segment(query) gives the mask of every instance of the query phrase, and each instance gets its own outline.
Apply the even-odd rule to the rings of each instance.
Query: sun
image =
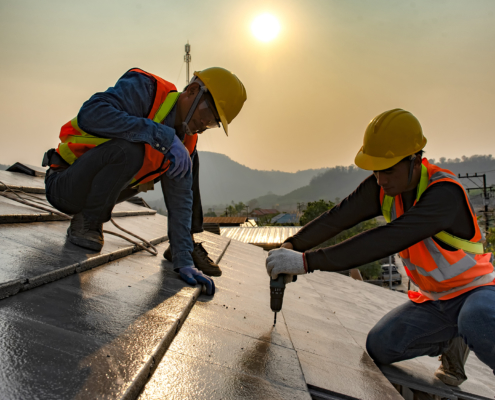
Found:
[[[270,14],[266,13],[255,18],[251,26],[252,32],[256,38],[264,42],[270,41],[277,37],[280,31],[280,26],[279,22],[276,17]]]

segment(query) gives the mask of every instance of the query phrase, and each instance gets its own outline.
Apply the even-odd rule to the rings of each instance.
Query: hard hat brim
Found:
[[[392,157],[393,158],[374,157],[363,153],[362,147],[355,158],[355,165],[364,170],[376,171],[388,169],[404,159],[404,156]]]
[[[221,121],[223,129],[228,137],[228,124],[227,119],[223,110],[224,109],[222,109],[216,105],[217,111]]]

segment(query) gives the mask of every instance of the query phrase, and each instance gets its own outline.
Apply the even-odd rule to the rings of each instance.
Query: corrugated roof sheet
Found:
[[[280,224],[287,223],[299,223],[299,216],[295,213],[282,213],[272,218],[271,223],[276,223]]]
[[[302,227],[273,227],[255,227],[251,228],[247,227],[229,227],[221,228],[221,236],[236,240],[245,243],[255,244],[259,245],[263,244],[278,245],[282,244],[288,237],[292,236],[299,231]]]
[[[257,210],[253,210],[251,214],[254,216],[259,216],[273,214],[277,214],[279,211],[275,209],[259,209]]]
[[[246,222],[248,218],[246,217],[204,217],[204,223],[216,223],[221,225],[224,224],[242,224]]]

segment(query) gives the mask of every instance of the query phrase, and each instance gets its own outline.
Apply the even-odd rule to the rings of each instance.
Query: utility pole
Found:
[[[489,220],[488,216],[489,212],[488,210],[489,198],[489,192],[493,188],[489,188],[488,187],[489,191],[487,191],[486,180],[486,174],[479,175],[476,173],[470,175],[467,173],[463,176],[460,175],[462,174],[458,174],[458,177],[461,178],[471,179],[469,178],[482,178],[483,180],[483,197],[484,209],[483,214],[484,212],[485,226],[485,233],[488,233],[489,227]],[[472,190],[477,190],[482,189],[479,187],[477,188],[465,188],[468,192]]]
[[[184,57],[184,60],[186,64],[186,85],[190,84],[189,83],[190,76],[190,72],[189,68],[191,60],[190,49],[190,45],[188,41],[187,44],[185,46],[185,51],[186,53]]]

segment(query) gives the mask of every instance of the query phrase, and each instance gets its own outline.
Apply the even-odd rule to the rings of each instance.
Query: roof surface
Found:
[[[68,221],[50,221],[50,215],[0,196],[0,215],[6,223],[0,224],[0,336],[0,381],[3,398],[14,399],[38,398],[61,399],[185,399],[402,399],[390,382],[435,393],[451,399],[494,399],[495,389],[492,372],[471,353],[466,368],[469,379],[458,390],[447,387],[432,376],[439,361],[425,357],[378,369],[364,350],[366,334],[376,321],[395,306],[407,301],[407,296],[332,273],[315,273],[301,277],[286,287],[283,307],[275,327],[269,304],[269,282],[264,265],[266,254],[261,248],[209,233],[195,235],[222,268],[223,276],[214,279],[218,291],[213,297],[202,295],[200,286],[192,287],[183,282],[161,255],[167,247],[167,219],[149,209],[125,202],[118,206],[116,219],[120,225],[156,243],[159,256],[154,257],[120,238],[105,234],[105,245],[101,253],[88,252],[65,241]],[[36,190],[42,199],[43,179],[14,173],[0,172],[0,181]]]
[[[278,246],[284,242],[288,237],[292,236],[299,231],[302,227],[277,227],[270,226],[266,227],[229,227],[221,228],[221,235],[225,237],[245,243],[248,243],[262,246],[263,245]]]

